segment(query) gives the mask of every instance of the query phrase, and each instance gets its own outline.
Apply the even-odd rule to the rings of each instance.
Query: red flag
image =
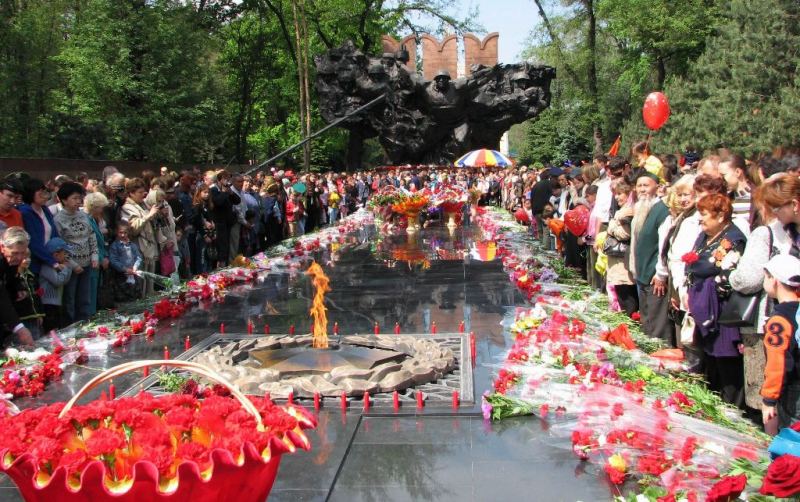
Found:
[[[613,143],[607,155],[610,156],[616,156],[618,153],[621,143],[621,135],[619,135]]]

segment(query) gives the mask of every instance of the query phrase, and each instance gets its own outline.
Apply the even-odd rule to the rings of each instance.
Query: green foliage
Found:
[[[709,41],[707,50],[697,61],[685,77],[677,77],[669,81],[666,89],[671,101],[673,114],[657,144],[663,150],[677,150],[691,139],[701,150],[725,147],[750,155],[772,150],[777,145],[800,145],[800,135],[793,119],[799,103],[800,92],[798,71],[800,38],[800,4],[792,0],[731,0],[722,12],[722,20],[716,36]],[[764,15],[753,15],[757,11]]]

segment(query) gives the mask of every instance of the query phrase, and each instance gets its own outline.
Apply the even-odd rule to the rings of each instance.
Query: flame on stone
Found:
[[[322,349],[328,348],[327,321],[326,307],[324,305],[324,301],[325,293],[331,291],[329,284],[329,279],[318,264],[314,261],[305,273],[312,278],[312,282],[316,289],[310,313],[313,319],[313,336],[312,347]]]

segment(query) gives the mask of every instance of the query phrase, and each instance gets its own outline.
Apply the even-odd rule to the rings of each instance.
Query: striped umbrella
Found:
[[[455,166],[460,167],[506,167],[512,165],[512,161],[496,150],[482,149],[469,152],[454,162]]]

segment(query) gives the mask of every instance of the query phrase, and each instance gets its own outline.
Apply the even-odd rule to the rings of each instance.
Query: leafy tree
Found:
[[[800,77],[798,73],[800,38],[800,4],[793,0],[731,0],[722,12],[723,17],[716,36],[709,40],[706,50],[692,67],[686,77],[677,77],[667,81],[666,92],[671,101],[672,115],[655,145],[664,150],[678,150],[690,140],[702,149],[725,147],[749,155],[772,150],[776,145],[791,146],[800,144],[800,137],[795,120],[800,94]]]

